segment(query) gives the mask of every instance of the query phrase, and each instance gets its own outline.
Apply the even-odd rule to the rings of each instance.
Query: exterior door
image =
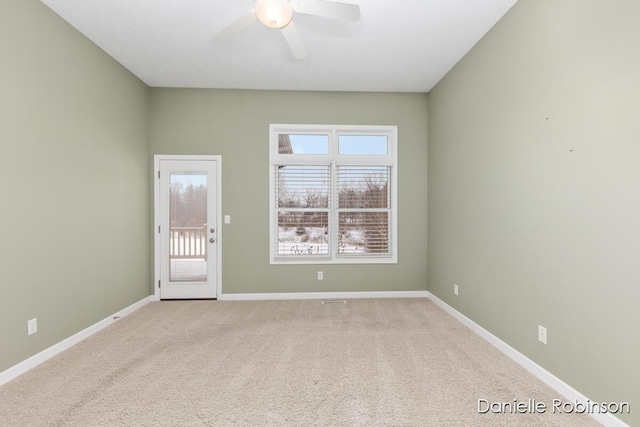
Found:
[[[164,158],[156,156],[158,187],[157,185],[156,219],[158,223],[157,231],[156,257],[160,257],[156,266],[158,277],[157,290],[160,299],[208,299],[217,297],[219,271],[218,174],[218,159],[202,159],[197,156],[187,158]]]

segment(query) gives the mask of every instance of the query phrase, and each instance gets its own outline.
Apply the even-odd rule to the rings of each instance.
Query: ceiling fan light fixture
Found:
[[[255,5],[255,13],[258,20],[266,26],[275,29],[283,28],[291,22],[293,11],[289,3],[285,0],[256,0]]]

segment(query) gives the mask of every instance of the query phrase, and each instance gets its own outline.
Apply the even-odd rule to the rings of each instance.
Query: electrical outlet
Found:
[[[231,223],[231,219],[230,215],[225,215],[224,218],[224,222],[225,224],[229,224]]]
[[[31,335],[37,332],[37,318],[35,318],[28,321],[28,325],[27,331],[28,335]]]
[[[323,273],[322,271],[318,271],[317,274],[317,279],[319,280],[323,280]]]
[[[458,285],[456,284],[452,285],[454,286],[454,295],[458,296],[459,290]]]
[[[544,327],[539,325],[538,328],[538,340],[544,344],[547,344],[547,329]]]

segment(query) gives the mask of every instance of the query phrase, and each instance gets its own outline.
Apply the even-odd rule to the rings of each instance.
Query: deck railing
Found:
[[[206,259],[207,237],[206,225],[202,227],[171,227],[170,231],[169,241],[170,259]]]

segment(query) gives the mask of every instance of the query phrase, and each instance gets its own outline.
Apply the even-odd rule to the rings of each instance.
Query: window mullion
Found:
[[[335,260],[337,254],[338,242],[338,194],[337,185],[336,166],[334,161],[331,161],[330,166],[331,197],[330,204],[330,209],[331,213],[330,217],[331,225],[330,224],[331,229],[329,234],[331,242],[331,250],[330,252],[332,260]]]

